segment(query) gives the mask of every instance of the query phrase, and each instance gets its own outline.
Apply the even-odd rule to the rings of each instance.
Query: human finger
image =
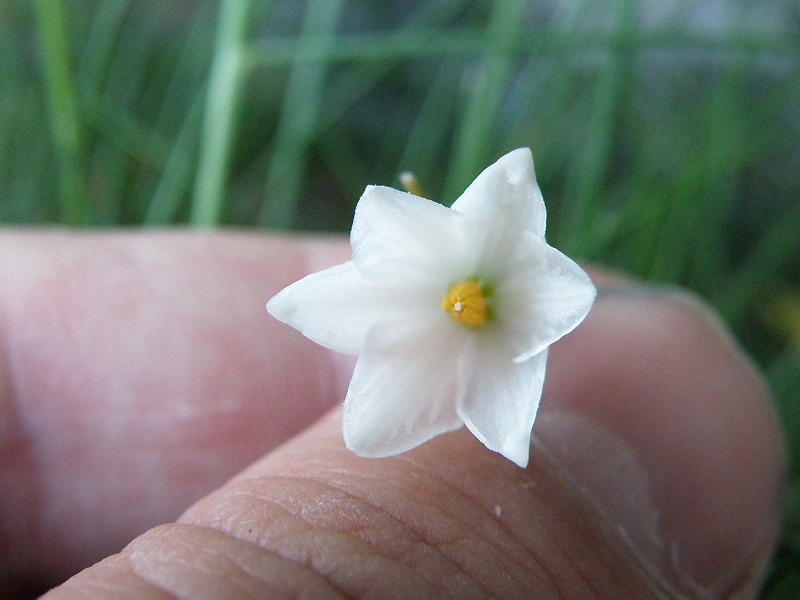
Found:
[[[407,453],[384,459],[362,459],[344,449],[337,412],[262,459],[186,512],[176,525],[164,525],[135,540],[120,555],[76,577],[50,594],[50,598],[109,597],[107,589],[123,590],[132,597],[256,597],[268,590],[277,597],[310,593],[322,597],[752,598],[776,536],[783,460],[782,441],[770,402],[756,373],[706,311],[682,295],[627,290],[602,294],[587,321],[554,347],[541,413],[534,430],[531,465],[524,471],[481,445],[464,430],[445,434]]]
[[[341,358],[304,341],[269,316],[263,306],[271,295],[306,273],[348,259],[350,250],[344,237],[302,239],[240,233],[197,233],[173,231],[83,233],[21,230],[0,234],[0,348],[0,596],[21,580],[56,582],[120,548],[150,526],[175,519],[187,506],[224,482],[234,473],[309,425],[342,399],[347,382]]]

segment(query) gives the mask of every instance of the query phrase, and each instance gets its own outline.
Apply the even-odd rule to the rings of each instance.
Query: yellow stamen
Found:
[[[474,280],[466,280],[453,285],[447,293],[442,297],[442,308],[446,309],[459,322],[473,328],[480,327],[486,319],[487,315],[486,299],[480,285]]]

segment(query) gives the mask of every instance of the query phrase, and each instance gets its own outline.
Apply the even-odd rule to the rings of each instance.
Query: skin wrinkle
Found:
[[[351,597],[332,580],[330,574],[323,573],[315,568],[313,561],[303,560],[299,557],[279,552],[277,549],[266,546],[263,539],[254,541],[244,540],[266,551],[274,553],[281,557],[311,570],[324,579],[341,594],[346,597]],[[276,500],[265,498],[263,496],[255,494],[242,490],[233,490],[232,495],[239,497],[248,497],[252,499],[263,506],[266,502],[284,514],[292,519],[298,519],[304,522],[308,527],[308,532],[315,531],[314,524],[305,519],[301,516],[287,509]],[[218,528],[218,524],[210,524],[206,527],[230,536],[236,539],[243,539],[223,529]],[[275,543],[275,547],[277,548],[279,544]],[[248,532],[253,531],[249,527]],[[348,533],[345,531],[339,531],[342,533]]]
[[[86,572],[84,576],[69,580],[53,593],[45,594],[41,600],[47,600],[53,595],[57,595],[59,600],[83,600],[88,597],[97,600],[107,599],[112,600],[181,600],[175,596],[148,582],[132,569],[124,555],[118,554],[105,559],[98,564],[101,568],[92,573]]]
[[[310,532],[318,531],[322,528],[328,531],[352,536],[372,548],[376,555],[403,565],[404,569],[411,568],[400,558],[409,554],[402,548],[390,556],[389,552],[392,548],[384,543],[378,547],[376,540],[370,541],[364,533],[375,529],[380,536],[396,543],[396,539],[391,535],[387,536],[382,523],[377,523],[378,527],[371,527],[364,523],[353,523],[348,527],[343,527],[343,523],[329,523],[330,517],[323,515],[313,521],[306,516],[299,514],[276,499],[267,498],[263,495],[235,489],[232,493],[239,497],[248,495],[257,503],[262,506],[267,503],[277,507],[281,512],[301,521],[307,526]],[[300,481],[311,484],[312,489],[308,495],[317,499],[321,497],[320,488],[328,488],[355,500],[359,504],[368,506],[374,510],[375,515],[369,515],[369,520],[374,521],[376,517],[380,520],[389,520],[397,524],[399,529],[418,538],[417,534],[404,523],[398,521],[381,508],[373,505],[360,498],[318,479],[280,476],[264,476],[251,483],[273,483],[280,481],[296,483]],[[406,572],[411,578],[420,576],[418,569],[420,564],[427,564],[423,555],[418,563],[411,566],[415,568]],[[237,532],[230,530],[227,524],[217,523],[207,523],[213,527],[223,527],[222,531],[238,537]],[[423,540],[411,540],[410,544],[426,549],[432,548]],[[425,578],[431,586],[426,594],[434,593],[434,586],[441,581]],[[298,508],[302,511],[305,503],[299,501],[294,508]],[[277,547],[280,540],[271,540],[271,547]],[[362,511],[352,510],[350,514],[358,514],[365,518]],[[265,548],[265,542],[262,537],[257,543]],[[268,489],[275,490],[275,485],[269,485]],[[298,557],[286,556],[294,561]],[[462,598],[462,594],[451,597]],[[274,520],[269,523],[274,527]],[[262,523],[267,519],[260,519]],[[313,562],[308,565],[314,567]],[[290,532],[284,535],[293,535]],[[452,563],[455,568],[459,566]],[[338,504],[334,509],[339,508]]]
[[[600,594],[591,577],[580,568],[581,560],[573,556],[562,555],[561,559],[563,563],[571,565],[574,569],[573,574],[578,575],[578,579],[584,583],[586,589],[592,591],[600,598]],[[505,525],[506,519],[497,519],[504,524],[505,530],[511,532],[514,539],[524,546],[531,556],[535,559],[539,559],[536,545],[531,544],[524,536],[515,535],[516,529]],[[570,577],[560,577],[548,568],[548,561],[540,559],[536,562],[552,582],[565,582],[570,581]],[[493,507],[490,502],[480,503],[479,496],[471,495],[461,488],[460,492],[468,498],[473,504],[482,504],[484,510],[494,517]],[[581,511],[585,511],[589,506],[578,496],[570,492],[567,487],[559,491],[566,492],[569,502],[577,502]],[[527,470],[523,478],[527,481],[522,481],[519,487],[520,491],[527,492],[538,487],[533,479],[529,479]],[[557,585],[555,592],[561,597],[567,597],[563,591]],[[559,535],[551,536],[552,541],[558,546]],[[542,457],[532,456],[538,467]],[[460,488],[453,485],[441,476],[444,482],[451,487]],[[583,598],[587,597],[585,590],[577,595]],[[543,498],[543,504],[547,504],[547,500]],[[443,469],[442,475],[449,472]],[[505,489],[514,489],[511,485]],[[434,477],[440,477],[435,472]],[[505,510],[504,515],[509,514]]]
[[[539,555],[537,548],[522,536],[511,533],[510,537],[525,549],[528,553],[525,557],[533,559],[544,573],[547,580],[554,583],[559,582],[569,581],[570,578],[560,577],[553,571],[549,568],[547,560],[543,560]],[[501,523],[502,528],[506,533],[516,531],[507,525],[504,519],[497,519],[494,514],[493,507],[489,508],[490,503],[482,502],[475,495],[469,494],[466,490],[462,489],[443,478],[441,478],[447,486],[453,489],[458,489],[460,494],[470,503],[477,506],[488,514],[494,519]],[[551,591],[561,597],[567,597],[557,584]],[[523,484],[518,487],[526,491],[533,490],[535,486]],[[558,543],[558,536],[551,536],[552,540]],[[580,597],[586,597],[585,593],[581,592]],[[564,564],[571,561],[563,560]],[[525,564],[526,568],[531,566],[529,564]],[[440,478],[434,474],[434,478]],[[492,487],[488,483],[486,487]],[[508,511],[504,511],[507,516]]]
[[[506,525],[505,521],[496,515],[494,507],[483,505],[474,497],[470,495],[464,490],[448,481],[441,473],[437,473],[425,467],[423,463],[415,460],[406,454],[397,456],[398,463],[406,462],[411,468],[411,472],[420,472],[437,481],[439,485],[443,485],[449,491],[461,496],[466,500],[483,511],[485,515],[489,517],[489,522],[494,521],[500,524],[504,533],[521,546],[529,550],[533,550],[522,538]],[[540,561],[536,562],[552,582],[552,574],[547,571],[546,565]],[[511,560],[516,562],[518,566],[524,568],[528,566],[514,556],[510,556]],[[471,529],[469,521],[462,519],[460,521],[466,526],[465,530],[475,532],[475,528]],[[447,543],[432,543],[433,547],[440,549],[448,545]],[[516,582],[520,587],[522,582]],[[531,554],[535,559],[535,553]],[[390,480],[390,484],[394,483]]]
[[[497,517],[493,503],[491,507],[487,504],[480,502],[478,498],[470,494],[465,490],[449,481],[444,476],[444,471],[438,473],[426,468],[420,461],[416,461],[407,455],[401,455],[397,457],[399,462],[405,461],[415,469],[424,473],[433,479],[437,480],[440,485],[446,486],[449,490],[458,494],[474,505],[479,507],[490,518],[500,524],[503,530],[510,538],[528,551],[533,559],[537,558],[535,548],[529,543],[512,528],[508,526],[505,520]],[[537,560],[537,565],[545,574],[550,581],[557,581],[553,573],[548,570],[546,561]],[[511,558],[523,568],[529,566],[513,557]],[[525,491],[531,491],[534,486],[522,487]],[[468,526],[468,522],[462,521]]]
[[[232,555],[221,548],[222,544],[216,544],[213,551],[210,544],[197,544],[194,535],[189,543],[187,535],[168,535],[173,532],[186,533],[186,528],[193,528],[195,534],[199,531],[212,532],[216,535],[227,535],[217,530],[191,525],[173,525],[156,528],[136,540],[125,550],[134,571],[146,580],[164,590],[170,582],[166,581],[167,576],[163,571],[171,566],[179,581],[173,583],[169,592],[182,599],[192,599],[197,597],[191,589],[184,589],[182,594],[173,588],[184,582],[193,584],[199,574],[213,576],[226,565],[230,565],[251,580],[257,580],[259,590],[254,590],[250,597],[257,597],[256,593],[262,596],[268,591],[274,594],[280,593],[282,597],[290,597],[275,584],[245,566],[246,561],[244,557],[237,561]],[[152,542],[149,538],[155,537],[157,543],[159,534],[169,537],[169,541],[188,551],[195,563],[175,556],[177,550],[171,547],[168,557],[152,557],[153,553],[149,552]],[[237,584],[235,575],[227,574],[224,578],[226,584],[235,584],[239,591],[245,591],[246,583]],[[200,564],[207,555],[222,560],[216,561],[213,568]],[[144,560],[138,558],[137,552],[139,544],[144,546]],[[154,573],[154,561],[163,567],[159,574]],[[181,577],[186,569],[190,569],[195,577]],[[252,545],[248,542],[226,536],[237,543]],[[269,555],[285,560],[274,552]],[[253,544],[252,548],[264,551]],[[230,595],[232,591],[228,590],[225,595]]]
[[[354,494],[343,487],[328,481],[293,475],[270,476],[274,478],[278,477],[282,479],[321,483],[371,508],[377,513],[387,518],[397,525],[400,529],[414,537],[420,544],[437,552],[438,555],[471,581],[475,581],[453,558],[449,556],[442,549],[450,544],[458,542],[458,538],[447,542],[436,542],[426,538],[424,533],[399,519],[375,503],[363,497]],[[341,529],[339,531],[356,535],[363,531],[368,531],[367,527],[358,528],[353,526],[349,531]],[[394,485],[392,480],[378,480],[377,478],[373,481],[383,484]],[[489,590],[476,581],[483,591],[489,595]],[[375,548],[377,552],[379,547],[368,541]],[[314,526],[310,521],[306,521],[309,525]],[[351,476],[358,475],[354,473],[350,473]],[[369,477],[364,479],[369,481]],[[429,583],[438,583],[433,581]]]
[[[339,475],[340,478],[344,477],[345,481],[349,488],[352,487],[352,483],[347,479],[349,470],[341,468],[340,458],[344,458],[344,464],[352,464],[352,457],[342,449],[331,455],[330,448],[325,451],[323,455],[315,453],[313,447],[309,447],[309,443],[313,446],[314,442],[311,438],[307,444],[304,439],[298,442],[298,447],[303,448],[303,460],[298,462],[286,457],[281,456],[277,459],[282,465],[281,471],[290,472],[294,474],[301,472],[311,472],[313,477],[319,478],[321,476],[330,482],[331,470],[335,470]],[[365,472],[368,477],[376,468],[382,479],[393,484],[384,487],[392,487],[396,481],[411,481],[416,482],[420,480],[419,476],[424,473],[412,471],[416,476],[411,477],[408,472],[407,463],[400,465],[394,462],[390,459],[384,459],[380,461],[370,462],[360,465],[361,468],[368,467]],[[554,549],[560,547],[561,535],[566,533],[567,538],[574,537],[575,532],[562,529],[564,528],[556,525],[556,529],[549,532],[547,539],[549,546],[545,551],[550,552]],[[480,507],[474,505],[476,500],[467,498],[467,503],[474,509],[479,508],[481,515],[486,511],[488,506],[491,505],[489,510],[493,511],[497,498],[493,497],[486,501],[479,503]],[[525,481],[520,481],[519,485],[514,487],[518,489],[520,493],[536,488],[541,488],[543,484],[541,481],[538,485],[530,485],[530,482],[525,477]],[[575,571],[569,571],[569,573],[558,573],[550,572],[550,581],[564,581],[566,575],[567,580],[575,575]],[[366,486],[371,493],[375,486],[372,479],[366,481],[363,475],[359,475],[356,483],[360,486]],[[498,455],[490,455],[492,460],[492,467],[486,464],[486,472],[490,472],[491,470],[504,471],[504,468],[496,469],[499,464],[494,461],[501,460]],[[450,480],[458,482],[460,474],[463,479],[469,480],[470,479],[475,480],[475,477],[467,474],[459,473],[454,473]],[[410,514],[406,514],[402,518],[405,522],[409,522],[413,523],[420,515],[413,512]],[[555,559],[551,556],[547,556],[551,560],[555,560],[563,562],[569,562],[573,557],[568,553],[562,556],[559,552],[560,558]],[[586,597],[590,590],[590,586],[584,585],[579,585],[583,592],[575,594],[574,597]],[[485,477],[478,476],[478,481],[484,481],[480,488],[492,487],[491,481],[485,481]],[[418,494],[416,489],[412,489],[410,493],[402,495],[405,502],[409,496],[417,498]],[[460,502],[461,508],[450,509],[449,514],[454,512],[460,516],[463,512],[464,502]],[[263,472],[264,466],[250,470],[244,474],[251,476],[254,475],[253,471]],[[510,502],[509,508],[512,512],[505,510],[504,513],[508,518],[513,512],[513,506],[515,502]],[[594,545],[598,543],[598,539],[596,535],[592,535],[589,539],[590,544]],[[461,525],[465,524],[469,532],[473,527],[471,523],[467,524],[467,519],[461,519]],[[458,436],[460,442],[462,453],[467,451],[463,448],[465,439],[463,436]],[[325,466],[328,461],[325,457],[329,457],[333,465],[333,469],[326,469]],[[479,445],[474,439],[472,442],[466,442],[467,446],[473,446],[472,450]],[[391,497],[396,499],[388,501],[390,505],[397,500],[397,493],[391,492]],[[393,514],[397,514],[397,510],[401,510],[400,514],[407,513],[407,506],[405,510],[401,505]],[[385,496],[383,501],[378,500],[379,503],[386,502],[385,493],[385,488],[383,492],[378,494],[378,497]],[[550,597],[556,596],[555,590],[551,589],[549,593]],[[427,485],[438,486],[438,482],[431,483],[427,481]],[[544,505],[549,500],[545,498],[539,501]],[[547,520],[551,518],[545,515],[540,520]],[[543,585],[541,581],[537,585],[540,590]],[[558,517],[553,520],[557,524],[560,522]],[[570,597],[568,592],[564,590],[565,597]],[[530,547],[534,548],[533,554],[536,555],[536,550],[535,545]],[[453,494],[445,494],[445,496],[452,498]],[[404,461],[411,453],[404,455]],[[398,472],[397,466],[404,466]],[[573,523],[575,520],[570,517],[568,520]],[[613,562],[605,561],[613,567]],[[548,514],[553,510],[548,510],[544,512]],[[587,535],[581,529],[580,534]],[[370,500],[374,505],[377,500]],[[471,436],[467,436],[467,439],[472,440]],[[456,440],[455,435],[450,439]],[[516,502],[522,501],[518,497]],[[326,436],[331,434],[326,431]],[[387,466],[393,466],[393,468],[387,468]],[[570,588],[576,587],[571,584]],[[283,453],[278,450],[278,454]],[[550,489],[550,494],[554,491]],[[514,500],[511,497],[509,501]],[[484,573],[478,573],[479,576]],[[596,576],[597,572],[592,574]],[[639,594],[645,596],[648,594]],[[337,445],[341,444],[340,440]],[[505,464],[504,460],[501,464]],[[348,476],[352,477],[352,473]],[[462,459],[461,463],[465,462]],[[506,504],[504,500],[502,503]],[[421,503],[417,502],[415,505]]]
[[[488,594],[489,590],[471,574],[452,556],[445,552],[446,548],[451,547],[456,548],[459,543],[467,541],[466,536],[460,534],[443,540],[436,540],[431,538],[430,531],[426,532],[422,527],[413,527],[411,521],[406,522],[394,514],[388,512],[373,501],[347,491],[341,486],[326,480],[326,484],[342,491],[352,497],[356,497],[396,523],[405,531],[410,533],[426,547],[434,550],[446,561],[482,588]],[[357,480],[368,482],[365,487],[369,487],[371,483],[376,482],[389,488],[399,489],[398,497],[402,497],[409,501],[415,497],[415,493],[403,493],[403,486],[397,486],[396,482],[399,478],[394,477],[381,479],[365,477],[357,473],[348,473],[350,478],[355,476]],[[447,514],[443,517],[449,522],[453,522],[456,530],[475,532],[472,523],[467,520],[455,518],[452,514]],[[438,520],[441,524],[444,511],[435,513],[438,519],[430,519],[433,521]],[[430,514],[431,505],[423,502],[417,502],[421,507],[425,507]],[[522,562],[516,561],[521,567],[525,566]],[[459,490],[454,490],[457,494],[462,495]]]
[[[198,597],[196,590],[186,589],[181,593],[175,589],[176,585],[192,586],[197,585],[203,592],[210,591],[202,580],[204,575],[209,575],[212,581],[224,565],[212,563],[213,569],[203,568],[202,559],[211,554],[223,554],[229,562],[251,578],[254,598],[264,597],[264,583],[271,589],[280,589],[274,585],[283,585],[289,589],[282,597],[308,597],[317,600],[323,598],[352,598],[335,588],[325,577],[293,560],[216,529],[193,524],[167,524],[153,529],[139,537],[123,550],[122,554],[111,558],[122,562],[122,568],[140,580],[149,589],[158,589],[165,597],[181,600]],[[65,584],[67,588],[90,591],[98,587],[97,581],[86,581],[85,574],[92,575],[90,570]],[[268,567],[280,568],[278,575],[272,568],[263,575],[247,568],[246,562],[268,563]],[[225,588],[204,597],[215,598],[231,598],[231,589]],[[160,545],[166,549],[166,561],[159,559],[158,549],[154,547]],[[219,580],[230,584],[231,573],[219,573]],[[244,548],[246,555],[237,560],[233,553]],[[180,549],[186,549],[191,560],[184,559],[180,553]],[[285,571],[291,565],[301,570],[301,573]],[[187,541],[187,528],[193,536],[191,542]],[[156,566],[161,566],[160,576],[153,571]],[[145,598],[154,599],[159,596],[148,594]],[[202,540],[196,540],[198,534],[206,537]],[[278,559],[282,563],[276,566],[273,559]],[[314,577],[313,581],[308,581],[308,576]],[[75,594],[79,599],[86,596]],[[109,598],[118,598],[113,593]],[[213,539],[206,539],[210,533]],[[170,584],[170,575],[174,581]]]
[[[266,551],[275,553],[285,559],[314,571],[318,576],[323,578],[341,594],[348,597],[350,596],[334,582],[329,574],[322,572],[315,568],[314,561],[308,559],[306,555],[295,555],[286,549],[281,553],[281,546],[279,542],[287,536],[272,536],[271,543],[267,545],[262,535],[255,540],[245,540]],[[267,503],[292,520],[301,520],[307,527],[305,533],[314,532],[313,526],[303,519],[283,506],[276,500],[267,499],[261,496],[240,490],[234,490],[234,495],[238,497],[250,497],[263,508]],[[205,526],[237,539],[244,539],[239,535],[221,527],[222,523],[216,523],[212,521]],[[302,537],[296,532],[291,536],[295,543]],[[275,523],[275,519],[261,519],[265,522]],[[255,530],[250,526],[246,532],[250,534]]]

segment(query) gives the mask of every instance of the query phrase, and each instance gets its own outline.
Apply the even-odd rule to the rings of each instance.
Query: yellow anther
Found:
[[[487,317],[487,311],[486,300],[481,287],[475,280],[466,280],[453,285],[442,299],[442,308],[446,309],[459,322],[473,328],[481,327]]]

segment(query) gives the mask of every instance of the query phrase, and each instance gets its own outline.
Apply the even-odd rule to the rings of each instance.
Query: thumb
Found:
[[[705,311],[682,296],[626,288],[603,292],[587,321],[554,347],[540,417],[534,429],[530,466],[524,470],[485,448],[464,429],[440,436],[405,454],[384,459],[362,459],[344,449],[338,409],[189,509],[177,523],[157,527],[133,541],[124,551],[87,570],[51,592],[47,598],[248,598],[252,597],[379,598],[753,598],[776,537],[783,452],[776,421],[763,388],[753,370]]]

